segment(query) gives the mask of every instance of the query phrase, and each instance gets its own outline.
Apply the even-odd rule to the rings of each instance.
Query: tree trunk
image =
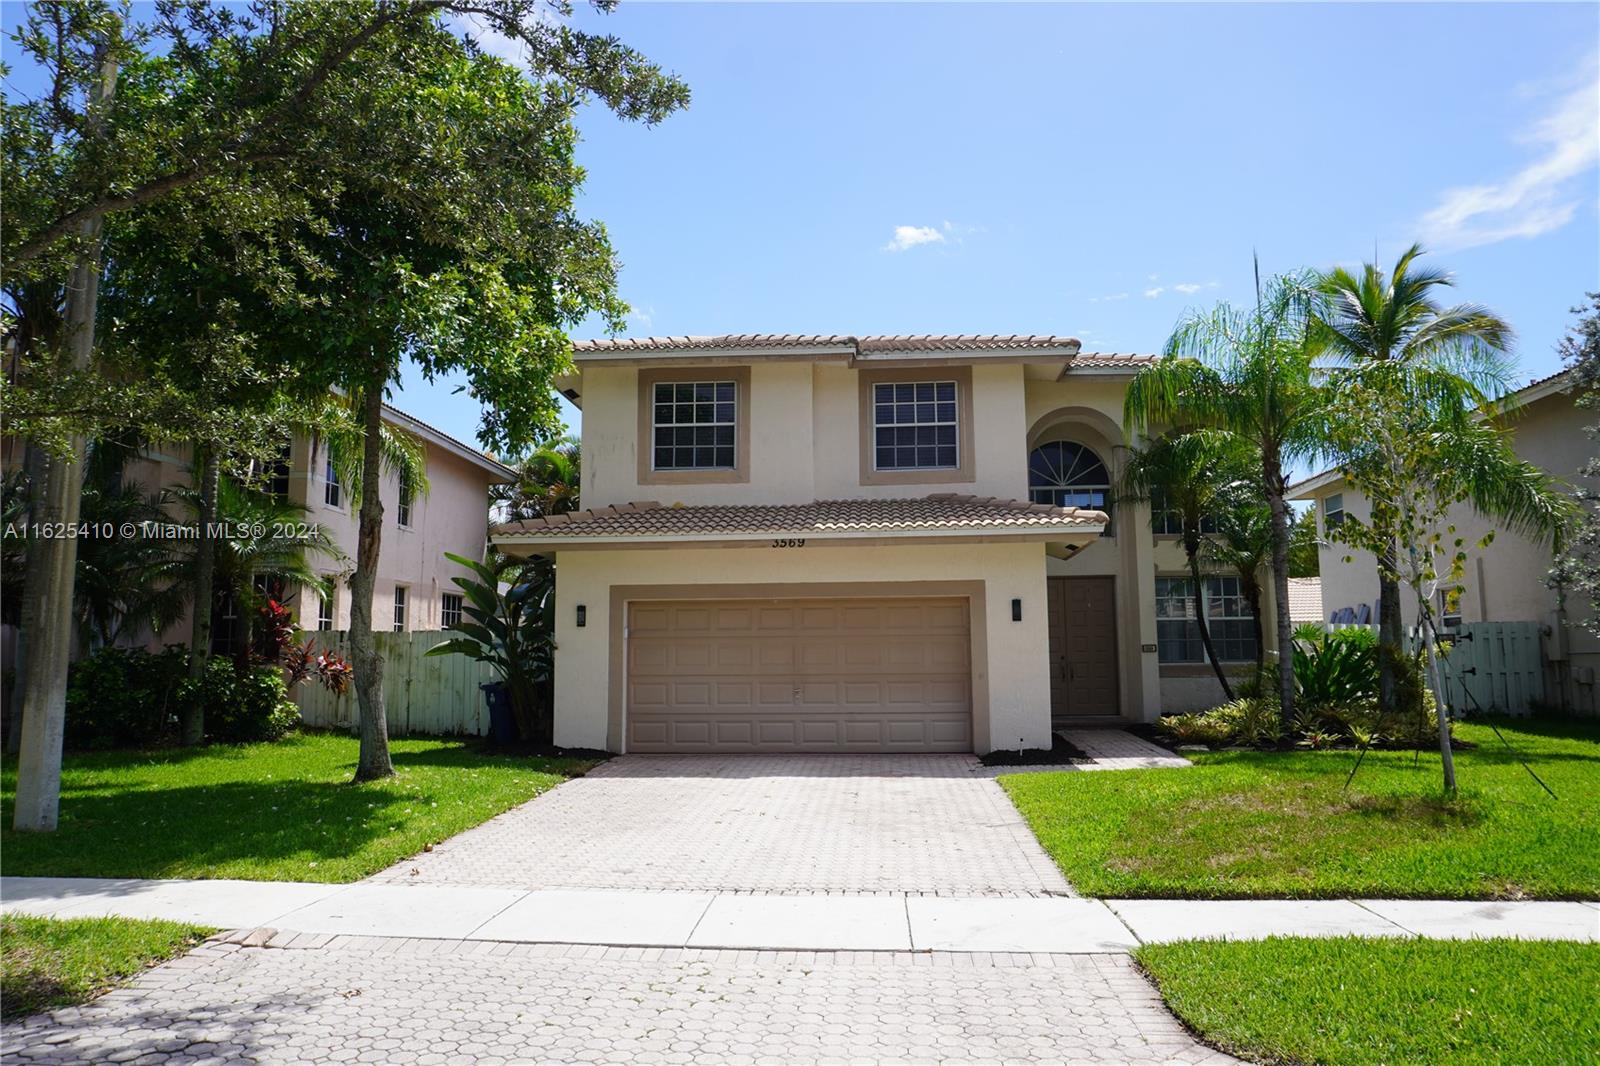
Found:
[[[1232,702],[1236,697],[1216,654],[1205,618],[1203,598],[1203,584],[1197,556],[1198,539],[1185,534],[1185,548],[1191,576],[1194,608],[1199,636],[1207,657],[1222,688],[1227,701]]]
[[[28,644],[39,614],[38,604],[42,586],[37,569],[28,564],[24,570],[18,626],[14,643],[13,664],[14,677],[8,705],[9,714],[6,753],[16,755],[20,749],[24,695],[28,673]],[[30,441],[25,444],[24,469],[27,501],[22,520],[30,523],[39,521],[39,502],[47,471],[46,456],[41,448]]]
[[[1379,708],[1381,713],[1391,715],[1399,713],[1399,671],[1406,666],[1400,583],[1393,575],[1397,568],[1394,551],[1392,547],[1380,562],[1379,574],[1380,594],[1378,608],[1378,629],[1379,639],[1378,658]]]
[[[204,707],[198,682],[204,675],[211,650],[216,546],[211,536],[211,527],[215,519],[220,477],[220,459],[215,449],[197,443],[195,447],[200,491],[193,594],[190,651],[187,676],[196,683],[181,712],[181,742],[186,745],[198,745],[204,740]]]
[[[59,811],[60,776],[76,561],[76,540],[67,534],[79,521],[87,440],[76,433],[69,439],[68,454],[50,462],[38,519],[46,525],[62,524],[61,535],[36,540],[37,558],[29,557],[29,569],[38,575],[39,593],[21,709],[22,725],[14,819],[15,830],[47,832],[56,829]],[[95,214],[80,225],[81,246],[67,288],[65,318],[66,341],[73,369],[86,370],[92,361],[100,268],[101,215]],[[90,133],[99,136],[105,107],[114,96],[118,71],[116,56],[107,48],[100,58],[100,79],[88,109]],[[120,35],[120,24],[111,31]]]
[[[1272,449],[1263,449],[1264,486],[1271,515],[1273,584],[1275,595],[1275,615],[1277,638],[1279,703],[1281,720],[1286,728],[1292,720],[1294,692],[1292,645],[1292,625],[1289,612],[1288,589],[1288,556],[1289,534],[1288,507],[1284,497],[1284,486],[1279,459]]]
[[[1263,614],[1261,604],[1261,591],[1259,582],[1254,574],[1241,574],[1241,586],[1246,595],[1251,612],[1255,644],[1255,662],[1256,676],[1258,685],[1265,670]]]
[[[360,714],[360,745],[355,781],[368,780],[394,775],[389,753],[382,682],[383,661],[375,646],[372,623],[373,600],[381,540],[383,507],[380,496],[381,476],[381,417],[383,382],[380,376],[369,383],[362,398],[364,417],[363,459],[356,566],[350,581],[352,597],[349,637],[354,679]]]
[[[1419,603],[1419,621],[1425,644],[1425,653],[1436,704],[1436,715],[1445,791],[1447,795],[1453,796],[1458,792],[1453,757],[1448,710],[1444,696],[1445,691],[1439,669],[1435,643],[1435,635],[1430,612],[1426,603]]]

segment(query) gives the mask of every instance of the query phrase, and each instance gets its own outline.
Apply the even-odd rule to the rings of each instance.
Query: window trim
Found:
[[[415,493],[409,486],[406,477],[401,476],[397,478],[396,521],[398,529],[409,529],[413,528]]]
[[[749,483],[750,477],[751,368],[747,366],[702,366],[645,369],[638,370],[636,451],[638,484],[708,484]],[[735,386],[735,466],[729,468],[655,470],[653,462],[654,444],[654,387],[658,384],[703,381],[708,380],[733,381]]]
[[[457,593],[443,592],[440,597],[440,628],[448,628],[455,625],[459,625],[465,618],[464,611],[464,595]],[[454,609],[456,617],[453,622],[447,619],[446,615],[450,610],[450,600],[455,601]]]
[[[1344,522],[1346,514],[1343,498],[1343,491],[1322,497],[1320,510],[1324,535],[1328,535],[1332,530],[1337,528]],[[1329,502],[1337,499],[1339,503],[1338,508],[1329,508]],[[1338,521],[1330,522],[1330,518],[1338,516]]]
[[[334,468],[331,457],[324,459],[323,477],[324,489],[324,505],[336,509],[343,510],[343,485],[338,479],[337,472]],[[328,499],[331,494],[334,498]]]
[[[897,485],[970,483],[975,481],[972,368],[968,366],[940,366],[873,368],[858,371],[858,417],[859,485]],[[957,423],[957,467],[880,470],[876,469],[876,432],[874,387],[879,384],[898,384],[954,380],[956,385]]]
[[[1158,666],[1163,671],[1202,666],[1208,673],[1211,666],[1199,639],[1197,628],[1192,637],[1185,636],[1185,642],[1192,639],[1199,650],[1197,659],[1163,659],[1159,657],[1161,623],[1182,622],[1186,625],[1194,621],[1186,616],[1193,606],[1192,592],[1186,591],[1184,599],[1184,615],[1181,619],[1156,617],[1156,630],[1158,649]],[[1206,614],[1208,630],[1218,621],[1244,622],[1250,629],[1250,637],[1257,639],[1247,603],[1243,603],[1242,590],[1238,593],[1244,613],[1240,615],[1213,616],[1211,608],[1214,601],[1210,586],[1212,582],[1239,581],[1236,575],[1217,573],[1202,573],[1202,608]],[[1181,581],[1185,586],[1193,579],[1189,574],[1158,573],[1156,600],[1162,599],[1159,589],[1161,582]],[[1247,658],[1231,658],[1222,653],[1224,648],[1218,646],[1218,661],[1225,666],[1247,665],[1255,662],[1254,650]],[[1218,635],[1212,630],[1211,635],[1214,646],[1221,644]]]
[[[393,612],[392,632],[400,633],[408,631],[409,621],[409,586],[396,584],[394,588],[394,593],[392,598]]]
[[[316,596],[317,612],[316,624],[318,632],[329,632],[334,630],[337,619],[338,597],[338,584],[335,576],[329,575],[327,579],[327,596]]]
[[[900,473],[918,471],[951,471],[960,469],[961,449],[959,432],[961,421],[959,406],[960,384],[952,378],[938,377],[933,380],[901,383],[883,382],[874,383],[870,389],[873,407],[872,434],[867,446],[871,449],[873,471],[880,473]],[[917,429],[926,427],[935,429],[950,428],[955,436],[955,443],[948,446],[954,448],[956,463],[945,464],[881,467],[877,465],[879,448],[886,447],[877,441],[880,430]],[[923,421],[879,423],[877,412],[882,403],[878,395],[881,389],[897,390],[901,384],[913,389],[929,385],[934,391],[934,399],[930,402],[937,408],[938,403],[949,402],[953,409],[949,420],[939,419],[936,412],[932,421]],[[939,401],[937,389],[944,384],[951,384],[950,401]],[[893,407],[898,407],[905,402],[892,396],[888,403]],[[922,406],[923,401],[914,399],[909,401],[912,407]],[[894,451],[906,446],[895,444],[887,446]],[[936,442],[932,447],[937,448],[948,447]],[[915,451],[924,445],[910,445]]]

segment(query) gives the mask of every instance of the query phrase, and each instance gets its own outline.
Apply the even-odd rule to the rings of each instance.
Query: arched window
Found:
[[[1081,444],[1069,441],[1054,441],[1039,445],[1029,455],[1029,488],[1031,502],[1101,510],[1110,513],[1110,477],[1106,466],[1092,450]]]

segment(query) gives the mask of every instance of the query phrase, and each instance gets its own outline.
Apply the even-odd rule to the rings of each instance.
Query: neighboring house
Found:
[[[469,446],[400,411],[386,406],[382,415],[389,424],[420,439],[425,449],[427,492],[403,492],[397,476],[385,474],[380,489],[384,514],[378,576],[374,593],[373,624],[378,631],[438,630],[460,617],[461,595],[450,579],[467,571],[443,557],[448,552],[480,560],[487,544],[490,486],[514,481],[515,472]],[[347,581],[355,566],[358,520],[352,495],[330,470],[326,446],[304,435],[294,436],[269,488],[306,510],[304,521],[322,527],[347,558],[341,560],[311,552],[310,563],[332,581],[333,595],[325,600],[310,588],[286,589],[286,601],[304,630],[347,630],[350,618],[350,592]],[[156,449],[126,465],[125,479],[154,488],[170,488],[190,483],[188,455]],[[191,622],[186,618],[150,639],[157,646],[187,638]],[[213,631],[219,644],[227,642],[229,626],[216,624]]]
[[[1443,588],[1437,605],[1446,626],[1476,622],[1534,622],[1542,625],[1546,702],[1594,713],[1597,707],[1596,671],[1600,666],[1600,640],[1579,625],[1585,615],[1574,605],[1563,609],[1558,589],[1551,586],[1552,549],[1510,532],[1466,505],[1458,505],[1449,516],[1470,549],[1458,599],[1451,605]],[[1328,539],[1328,530],[1349,516],[1364,517],[1370,512],[1365,498],[1351,491],[1335,469],[1290,486],[1292,498],[1313,501],[1318,513],[1323,616],[1327,620],[1376,622],[1378,580],[1374,556]],[[1516,454],[1566,484],[1576,484],[1592,443],[1582,429],[1594,416],[1576,406],[1571,373],[1564,372],[1534,382],[1513,395],[1515,410],[1507,421]],[[1415,624],[1417,603],[1403,592],[1402,611],[1406,625]],[[1492,543],[1484,550],[1474,547],[1489,530],[1497,530]]]
[[[562,391],[582,409],[583,512],[495,527],[494,543],[513,554],[553,554],[557,564],[556,743],[628,751],[983,751],[1051,746],[1053,726],[1136,722],[1218,701],[1221,690],[1201,657],[1178,538],[1152,529],[1148,506],[1112,507],[1112,486],[1130,443],[1121,421],[1126,384],[1152,356],[1083,353],[1074,338],[982,336],[849,337],[758,335],[581,341]],[[1208,580],[1212,629],[1223,656],[1244,671],[1255,660],[1254,630],[1234,576]]]

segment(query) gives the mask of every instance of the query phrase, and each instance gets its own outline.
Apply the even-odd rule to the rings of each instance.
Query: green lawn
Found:
[[[65,761],[59,830],[50,834],[18,834],[10,830],[16,771],[14,759],[4,765],[0,846],[0,871],[12,875],[244,879],[349,882],[370,874],[537,795],[594,764],[584,760],[484,756],[462,740],[394,739],[390,747],[398,776],[379,782],[350,784],[358,747],[355,738],[330,734],[306,734],[273,743],[170,750],[69,755]]]
[[[1256,1061],[1353,1066],[1441,1063],[1572,1066],[1600,1061],[1600,1012],[1595,1011],[1595,990],[1600,987],[1600,946],[1555,942],[1276,938],[1257,942],[1193,941],[1141,947],[1135,957],[1156,980],[1169,1007],[1209,1044]]]
[[[1099,897],[1250,898],[1259,897],[1600,898],[1600,725],[1548,720],[1501,723],[1501,731],[1560,798],[1547,796],[1485,725],[1462,724],[1456,734],[1480,747],[1456,753],[1459,798],[1443,799],[1438,753],[1370,752],[1347,793],[1341,787],[1355,760],[1355,752],[1224,752],[1195,755],[1189,769],[1017,774],[999,779],[1042,843],[1078,890]]]
[[[208,929],[171,922],[107,918],[54,919],[13,915],[0,919],[0,1016],[8,1019],[26,1016],[46,1009],[84,1002],[145,968],[185,952],[211,933]]]

